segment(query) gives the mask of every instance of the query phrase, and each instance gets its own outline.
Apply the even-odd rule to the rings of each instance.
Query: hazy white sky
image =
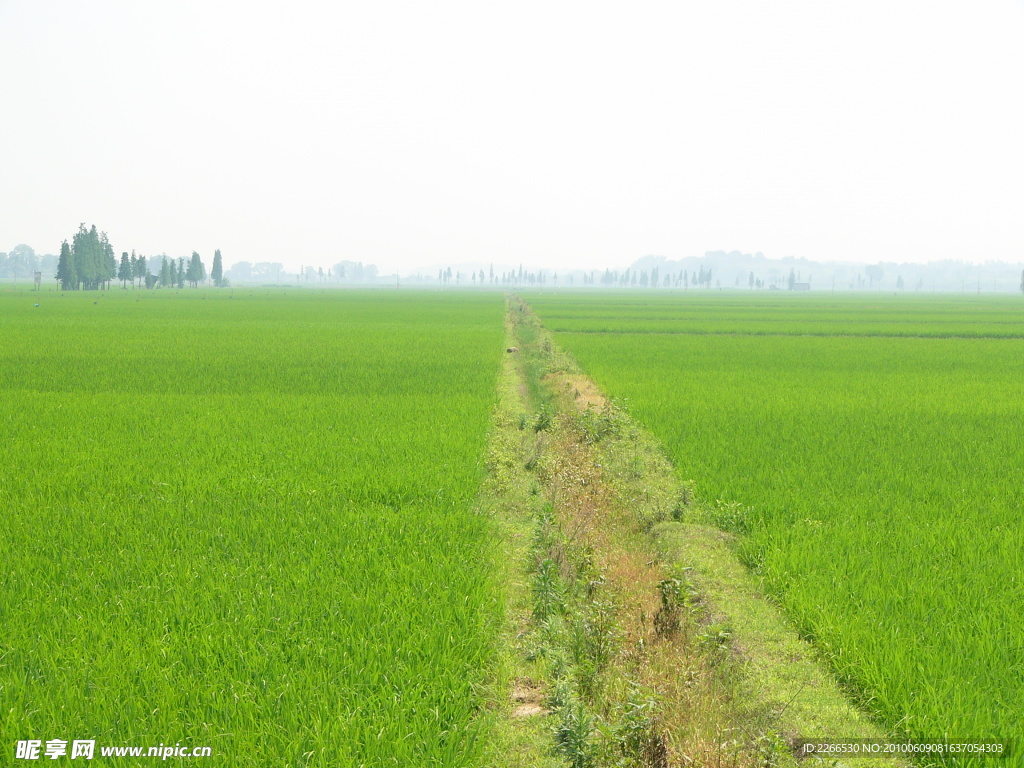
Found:
[[[221,249],[228,264],[243,260],[326,266],[344,258],[378,264],[383,271],[476,260],[544,266],[616,267],[650,252],[676,258],[720,249],[857,261],[1024,260],[1024,0],[847,0],[588,3],[578,2],[233,2],[229,0],[0,0],[0,251],[24,241],[41,252],[56,252],[83,220],[109,232],[114,249],[177,255]]]

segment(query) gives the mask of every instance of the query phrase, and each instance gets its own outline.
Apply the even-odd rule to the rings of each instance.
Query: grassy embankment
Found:
[[[489,458],[490,478],[486,493],[509,531],[505,578],[513,588],[504,676],[514,695],[502,705],[508,719],[495,744],[500,757],[493,764],[538,765],[551,760],[550,739],[559,758],[572,766],[756,765],[793,763],[788,740],[826,733],[875,738],[880,735],[848,703],[814,660],[811,650],[760,595],[718,531],[696,523],[683,523],[703,509],[687,484],[679,481],[655,440],[603,397],[521,302],[512,301],[510,338],[520,352],[508,356],[501,380],[499,415]]]

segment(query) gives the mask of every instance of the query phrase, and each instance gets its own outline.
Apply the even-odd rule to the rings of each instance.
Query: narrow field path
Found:
[[[728,535],[703,523],[701,503],[677,476],[657,442],[605,396],[553,340],[523,301],[509,300],[506,355],[481,507],[497,519],[505,536],[497,557],[499,576],[508,586],[506,649],[493,696],[499,715],[492,765],[655,766],[745,766],[826,764],[816,758],[798,758],[800,739],[879,739],[884,735],[854,708],[772,603],[766,600],[734,555]],[[827,761],[828,765],[881,767],[896,763],[877,759]]]

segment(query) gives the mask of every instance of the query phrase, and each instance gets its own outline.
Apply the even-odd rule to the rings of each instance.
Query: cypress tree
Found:
[[[99,235],[100,257],[100,280],[105,284],[104,287],[109,289],[109,284],[116,276],[118,267],[114,250],[107,237],[106,233],[104,232]]]
[[[206,277],[205,268],[197,251],[193,251],[186,273],[186,278],[193,288],[197,288],[199,282]]]
[[[73,290],[77,288],[77,280],[73,254],[66,239],[62,244],[55,277],[60,283],[62,290]]]
[[[221,287],[223,283],[223,268],[221,252],[218,248],[217,250],[215,250],[211,273],[211,278],[216,286]]]
[[[117,278],[122,280],[123,289],[126,289],[126,282],[134,277],[132,266],[127,252],[122,252],[121,259],[117,274]]]
[[[139,287],[141,288],[145,283],[145,278],[148,273],[148,265],[146,257],[142,255],[139,255],[137,261],[137,269],[136,276],[139,280]]]

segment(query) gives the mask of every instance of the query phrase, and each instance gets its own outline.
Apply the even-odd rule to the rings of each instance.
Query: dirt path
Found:
[[[509,310],[507,354],[490,466],[496,512],[513,542],[503,554],[514,596],[510,602],[504,726],[493,763],[505,765],[758,766],[796,764],[794,746],[800,737],[878,738],[882,735],[850,703],[735,558],[729,536],[703,523],[702,508],[690,485],[679,481],[657,442],[619,410],[558,346],[523,302],[512,299]],[[892,764],[873,758],[867,765],[877,768]]]

